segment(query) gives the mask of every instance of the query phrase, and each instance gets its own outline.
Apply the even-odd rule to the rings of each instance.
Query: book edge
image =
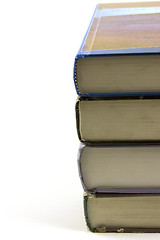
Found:
[[[76,101],[75,108],[76,120],[76,124],[77,134],[80,141],[81,142],[83,142],[82,137],[80,131],[80,114],[79,107],[81,99],[79,97]]]
[[[89,222],[88,209],[87,205],[88,203],[88,199],[91,198],[96,198],[96,194],[93,193],[93,194],[85,192],[84,193],[83,197],[84,213],[85,219],[87,227],[88,230],[94,233],[126,233],[160,233],[160,228],[107,228],[107,226],[102,226],[94,228],[91,225],[90,220]]]

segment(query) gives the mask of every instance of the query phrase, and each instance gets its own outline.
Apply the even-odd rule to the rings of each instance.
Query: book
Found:
[[[142,144],[140,145],[134,144],[98,146],[87,145],[81,144],[80,147],[78,157],[78,162],[79,174],[83,187],[86,192],[95,193],[115,193],[122,192],[134,193],[141,192],[145,193],[152,192],[160,192],[160,144],[155,145],[151,143],[147,145]]]
[[[88,96],[92,97],[96,96],[135,95],[152,95],[160,93],[160,83],[159,79],[160,73],[160,23],[160,2],[132,2],[128,3],[116,3],[98,4],[79,51],[75,58],[74,71],[74,80],[77,94],[81,96]]]
[[[140,193],[136,194],[130,194],[126,193],[120,194],[116,194],[110,193],[106,194],[102,193],[96,194],[84,193],[84,212],[87,226],[90,231],[103,233],[104,232],[114,232],[121,233],[126,232],[143,233],[149,233],[160,232],[160,194],[144,194]]]
[[[118,142],[149,142],[153,141],[156,142],[160,142],[160,99],[150,98],[107,98],[78,98],[76,104],[76,108],[77,130],[80,141],[88,143],[97,143],[99,144],[105,142],[111,143]]]

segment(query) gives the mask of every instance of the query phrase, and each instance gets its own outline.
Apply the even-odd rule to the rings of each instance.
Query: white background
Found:
[[[0,2],[0,240],[15,240],[33,240],[67,239],[139,239],[160,239],[160,234],[94,234],[87,231],[83,214],[83,190],[79,179],[77,165],[77,154],[79,143],[76,131],[75,113],[74,109],[77,96],[74,87],[72,75],[74,58],[78,50],[91,18],[97,2],[93,0],[70,1],[28,0],[5,0]]]

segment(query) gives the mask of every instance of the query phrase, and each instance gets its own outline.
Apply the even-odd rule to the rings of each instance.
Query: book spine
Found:
[[[95,196],[95,194],[91,194],[84,192],[83,198],[84,210],[84,214],[86,223],[88,230],[95,233],[96,232],[96,228],[93,228],[90,223],[88,215],[88,209],[87,204],[88,206],[88,201],[89,197],[92,198],[96,197]]]
[[[80,99],[78,98],[75,105],[76,120],[76,124],[77,134],[80,141],[83,142],[80,132],[80,114],[79,109]]]
[[[77,160],[78,166],[78,171],[81,183],[84,190],[85,191],[87,192],[87,189],[84,183],[84,182],[81,169],[81,157],[83,150],[85,146],[83,143],[81,143],[79,148]]]
[[[77,62],[78,58],[76,56],[74,63],[73,71],[73,75],[74,83],[77,94],[78,95],[80,96],[81,95],[78,88],[77,79]]]

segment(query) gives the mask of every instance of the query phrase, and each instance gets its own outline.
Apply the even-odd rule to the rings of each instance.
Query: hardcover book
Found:
[[[143,193],[154,192],[154,193],[159,192],[160,194],[160,145],[150,144],[146,145],[142,144],[140,145],[132,144],[104,146],[89,146],[82,144],[80,145],[78,161],[79,174],[83,187],[86,192],[95,193],[116,193],[121,192],[135,193],[139,192]]]
[[[74,72],[74,79],[75,85],[78,95],[83,96],[100,96],[129,95],[144,95],[160,93],[160,67],[160,2],[129,2],[131,3],[98,4],[79,51],[75,59]]]
[[[147,233],[160,232],[160,194],[144,194],[140,193],[130,194],[126,193],[120,194],[116,194],[110,193],[106,194],[100,193],[94,194],[84,193],[84,210],[86,222],[88,229],[93,232],[116,232],[120,233],[127,232],[137,232],[143,233],[141,232]]]
[[[80,141],[88,143],[97,143],[99,144],[105,142],[109,143],[120,142],[160,142],[160,99],[150,98],[106,98],[78,98],[76,105],[77,131]]]

